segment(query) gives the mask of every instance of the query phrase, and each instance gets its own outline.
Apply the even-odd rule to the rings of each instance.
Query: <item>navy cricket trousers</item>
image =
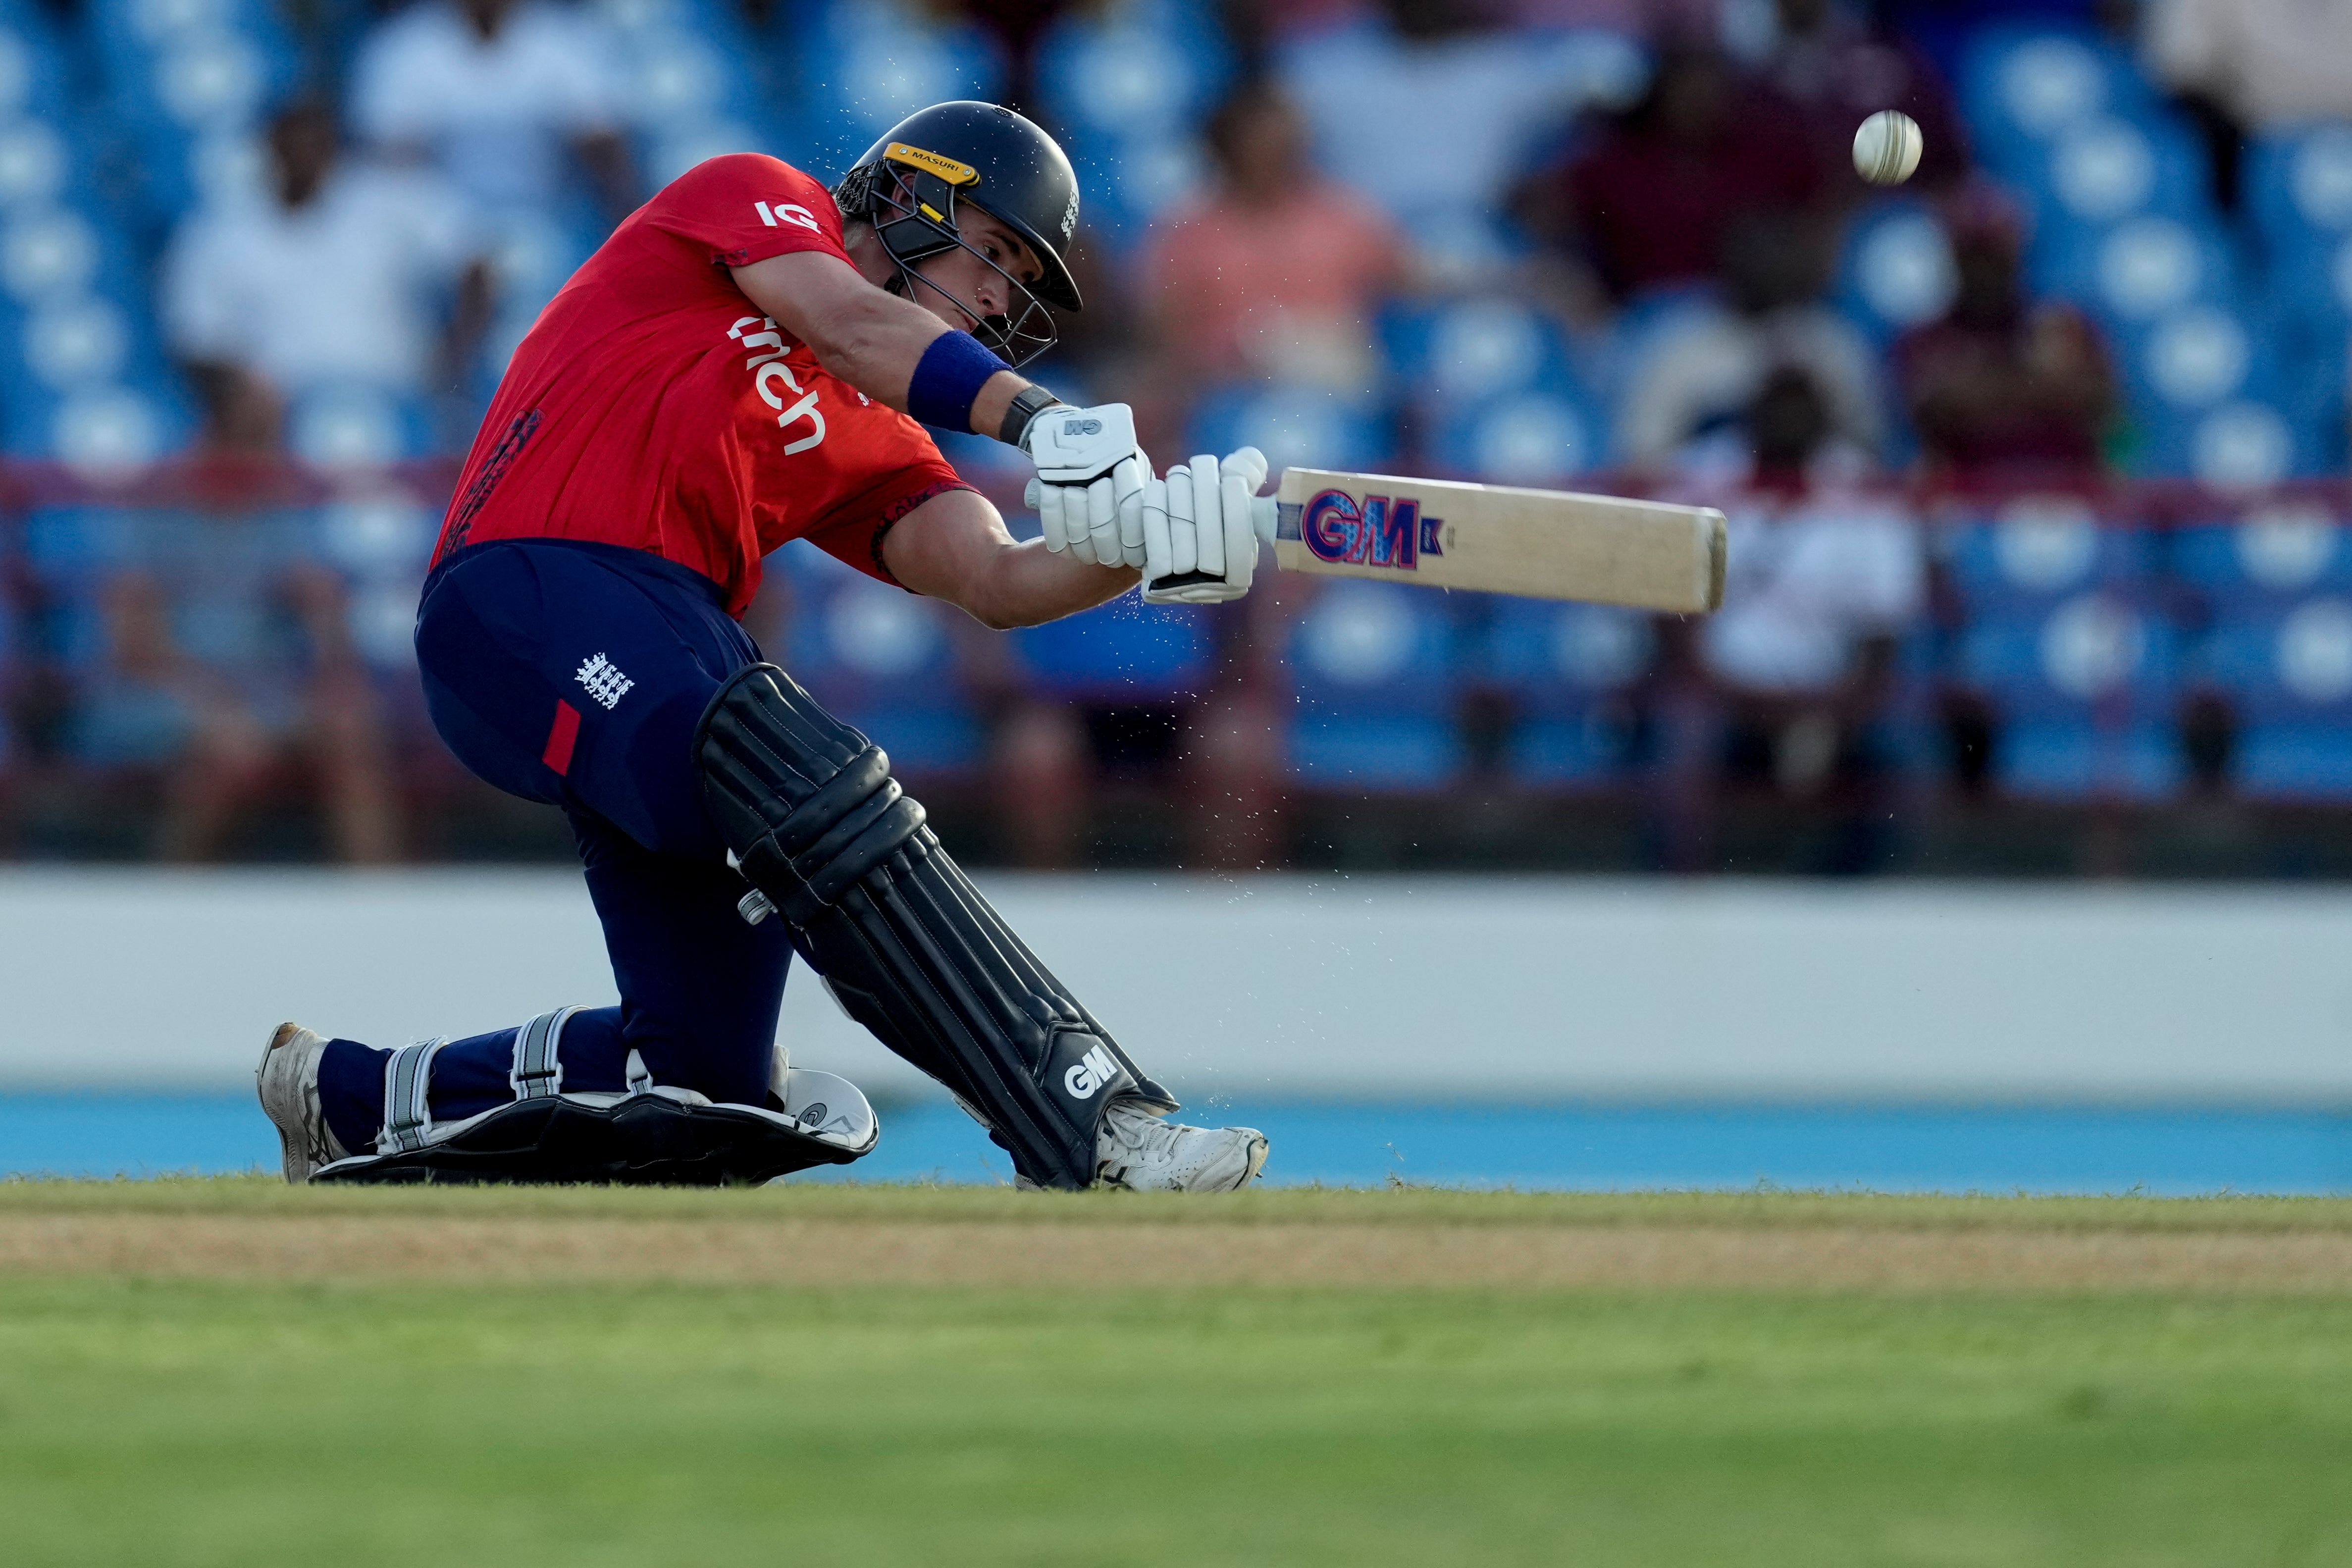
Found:
[[[490,541],[458,552],[428,578],[419,613],[415,647],[434,725],[459,760],[485,781],[520,797],[561,805],[570,818],[622,1002],[573,1016],[560,1045],[566,1089],[622,1090],[628,1052],[637,1050],[657,1083],[694,1089],[718,1101],[760,1104],[770,1087],[776,1025],[792,951],[782,921],[747,926],[734,910],[744,886],[702,807],[691,746],[694,726],[721,682],[761,656],[750,637],[723,609],[718,586],[692,571],[640,551],[579,541]],[[329,1045],[320,1067],[321,1108],[339,1142],[353,1152],[371,1150],[383,1125],[385,1050],[339,1038]],[[515,1024],[449,1044],[436,1058],[429,1106],[436,1121],[467,1117],[508,1101]]]

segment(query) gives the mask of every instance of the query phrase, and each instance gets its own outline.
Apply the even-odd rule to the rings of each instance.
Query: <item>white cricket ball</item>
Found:
[[[1854,167],[1864,180],[1875,185],[1889,186],[1902,184],[1916,171],[1924,151],[1924,136],[1916,121],[1899,110],[1887,110],[1875,112],[1863,122],[1855,133],[1853,149]]]

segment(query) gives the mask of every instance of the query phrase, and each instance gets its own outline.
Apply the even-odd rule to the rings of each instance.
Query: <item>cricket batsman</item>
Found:
[[[1194,459],[1155,479],[1126,405],[1073,407],[1015,371],[1055,342],[1052,308],[1081,308],[1066,259],[1079,206],[1070,163],[1040,128],[1001,106],[955,101],[919,111],[893,129],[832,189],[772,156],[729,154],[691,169],[624,222],[549,305],[514,356],[463,469],[423,592],[415,639],[428,707],[441,737],[476,774],[519,797],[561,805],[572,825],[622,1000],[617,1007],[563,1006],[490,1033],[384,1049],[281,1025],[258,1068],[260,1102],[280,1133],[288,1180],[749,1182],[870,1152],[879,1129],[863,1095],[835,1076],[792,1068],[774,1038],[788,966],[797,951],[856,1020],[949,1089],[1005,1150],[1023,1186],[1230,1191],[1259,1173],[1267,1142],[1255,1129],[1192,1129],[1164,1120],[1178,1106],[1024,946],[942,847],[877,748],[767,661],[740,624],[770,551],[802,538],[887,583],[953,603],[993,628],[1039,624],[1110,600],[1148,574],[1153,601],[1211,602],[1246,593],[1255,555],[1247,507],[1265,471],[1256,451]],[[1044,539],[1023,544],[939,454],[925,425],[997,437],[1033,458]]]

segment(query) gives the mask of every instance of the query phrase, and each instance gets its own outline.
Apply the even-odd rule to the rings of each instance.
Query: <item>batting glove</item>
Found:
[[[1258,539],[1254,523],[1255,493],[1267,474],[1266,459],[1256,448],[1245,447],[1222,459],[1203,454],[1147,483],[1142,508],[1145,554],[1143,599],[1152,604],[1199,604],[1223,602],[1246,595],[1253,580]]]
[[[1048,549],[1087,563],[1139,568],[1144,565],[1142,498],[1151,464],[1136,441],[1131,409],[1122,403],[1082,408],[1055,404],[1035,415],[1022,436],[1022,448],[1037,464],[1037,478],[1027,486],[1026,501],[1038,511]]]

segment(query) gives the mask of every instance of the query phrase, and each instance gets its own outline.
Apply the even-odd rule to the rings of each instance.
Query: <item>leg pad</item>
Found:
[[[1143,1077],[1110,1036],[1016,937],[925,826],[921,809],[888,777],[887,758],[863,735],[835,719],[779,668],[761,664],[737,673],[712,700],[696,736],[708,806],[748,879],[792,925],[795,943],[849,1013],[887,1047],[946,1085],[1010,1152],[1020,1174],[1041,1186],[1086,1187],[1095,1180],[1096,1142],[1103,1108],[1122,1094],[1176,1109],[1162,1089]]]

